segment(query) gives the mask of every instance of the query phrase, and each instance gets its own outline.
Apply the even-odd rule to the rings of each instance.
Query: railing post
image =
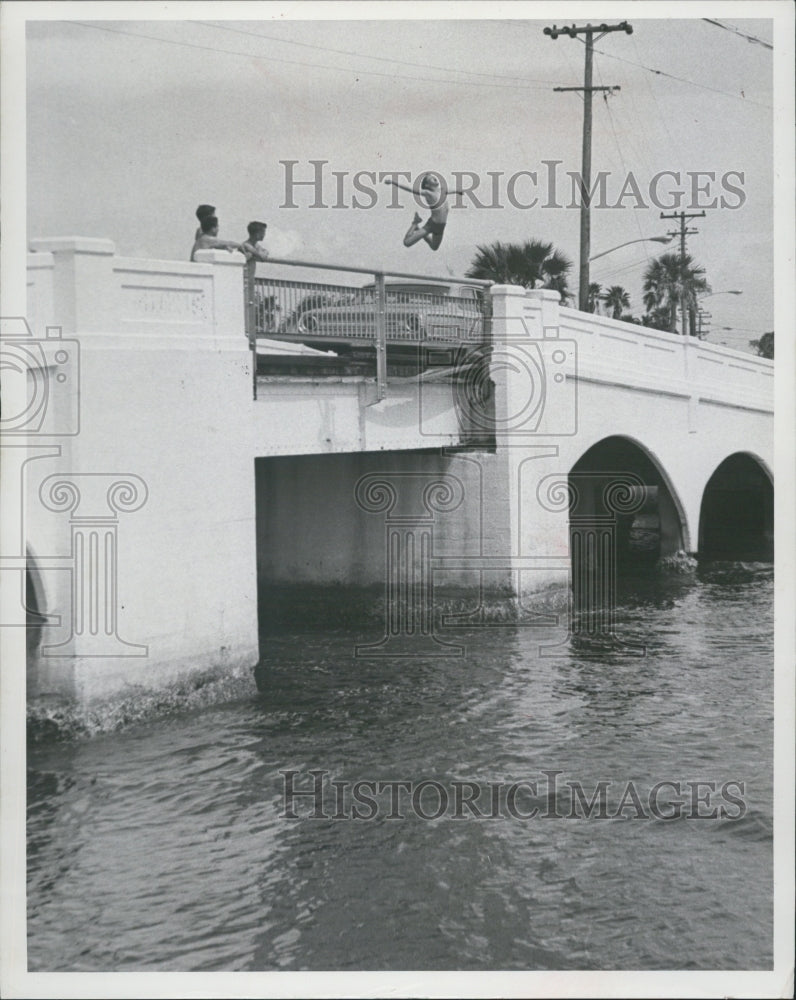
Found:
[[[376,296],[376,361],[377,403],[385,398],[387,391],[386,318],[386,294],[385,277],[383,272],[375,272]]]
[[[257,362],[255,280],[256,261],[252,259],[246,262],[244,269],[244,304],[245,328],[251,354],[253,399],[257,400]]]
[[[491,346],[492,342],[493,299],[492,298],[492,291],[493,285],[491,282],[487,287],[483,287],[481,293],[482,333],[482,342]]]

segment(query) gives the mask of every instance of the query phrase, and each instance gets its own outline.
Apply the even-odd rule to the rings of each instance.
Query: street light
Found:
[[[619,245],[589,258],[589,263],[616,250],[631,244],[642,242],[652,241],[660,243],[667,244],[671,242],[674,236],[666,235],[668,236],[657,236],[635,239]]]

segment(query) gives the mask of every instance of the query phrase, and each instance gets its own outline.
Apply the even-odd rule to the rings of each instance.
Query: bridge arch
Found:
[[[773,561],[774,516],[773,475],[767,464],[757,455],[748,451],[739,451],[727,456],[714,470],[703,489],[699,519],[699,553],[703,558],[725,560]]]
[[[569,474],[570,484],[579,495],[580,508],[573,511],[575,515],[611,513],[602,506],[600,496],[613,477],[621,479],[623,473],[630,480],[641,484],[631,512],[615,514],[618,565],[625,565],[653,563],[661,556],[671,555],[680,550],[690,551],[692,539],[685,507],[667,471],[655,453],[641,441],[629,435],[619,434],[601,438],[584,451],[571,467]]]

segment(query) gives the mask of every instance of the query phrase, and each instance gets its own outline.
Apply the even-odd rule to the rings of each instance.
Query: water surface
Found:
[[[646,645],[643,658],[609,648],[567,648],[556,657],[539,657],[540,631],[513,626],[452,631],[467,650],[464,658],[353,659],[352,646],[379,638],[371,626],[274,634],[265,644],[267,679],[264,694],[86,741],[29,750],[29,965],[31,970],[616,969],[765,969],[772,963],[772,746],[773,578],[770,569],[718,567],[695,578],[648,582],[625,595],[619,619],[622,633]],[[617,819],[556,818],[541,786],[537,797],[520,793],[517,810],[540,809],[536,819],[455,819],[423,820],[408,809],[405,819],[354,820],[346,802],[343,820],[309,818],[313,802],[297,799],[298,820],[281,818],[285,769],[305,774],[314,767],[341,781],[434,779],[450,790],[455,779],[489,783],[541,779],[542,770],[556,770],[590,790],[608,779],[613,800],[629,780],[644,794],[658,781],[743,781],[746,813],[739,819],[639,819],[632,805]]]

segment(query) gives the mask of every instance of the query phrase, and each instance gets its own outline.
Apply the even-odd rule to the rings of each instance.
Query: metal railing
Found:
[[[245,293],[247,334],[253,354],[254,388],[256,399],[256,348],[258,339],[280,340],[313,346],[342,344],[375,348],[377,401],[387,394],[387,345],[476,346],[485,342],[488,336],[487,323],[491,302],[486,290],[492,283],[474,279],[442,278],[396,272],[373,271],[352,266],[270,258],[263,270],[275,265],[366,275],[371,280],[361,285],[344,285],[336,282],[287,280],[256,272],[256,262],[250,262],[245,269]]]

